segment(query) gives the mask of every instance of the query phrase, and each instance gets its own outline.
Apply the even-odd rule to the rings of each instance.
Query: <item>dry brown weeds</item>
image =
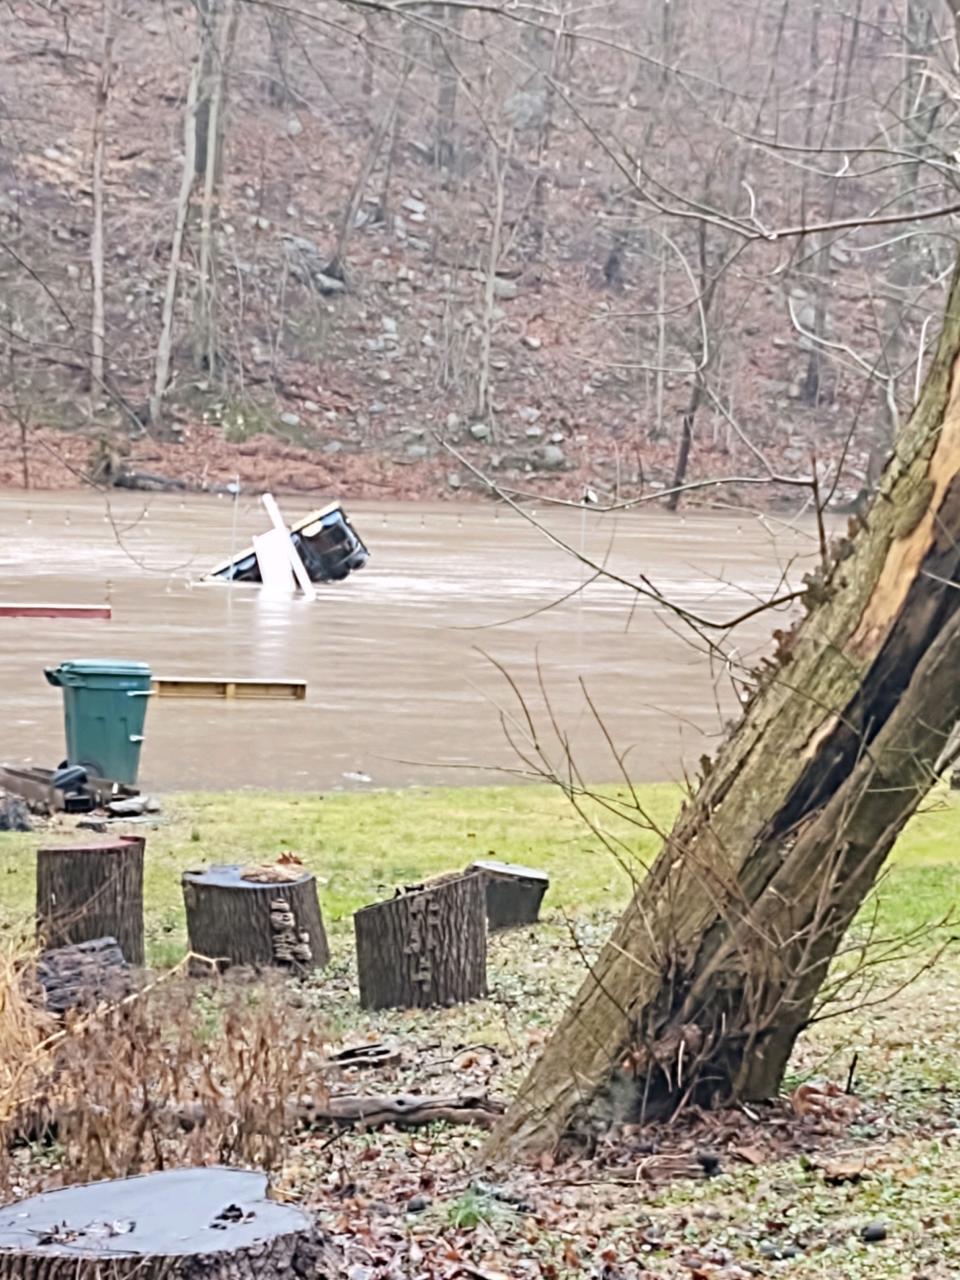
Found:
[[[293,1105],[304,1094],[323,1100],[323,1032],[291,982],[277,974],[251,981],[235,977],[197,981],[178,970],[116,1004],[72,1012],[59,1027],[30,995],[35,953],[22,937],[0,948],[0,1191],[15,1181],[11,1153],[23,1142],[48,1145],[64,1183],[123,1176],[184,1163],[241,1162],[272,1168],[281,1162],[296,1122]]]

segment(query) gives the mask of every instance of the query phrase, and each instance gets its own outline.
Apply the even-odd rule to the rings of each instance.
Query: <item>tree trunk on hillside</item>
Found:
[[[808,591],[808,617],[780,644],[743,719],[684,812],[489,1146],[493,1159],[547,1146],[613,1105],[636,1117],[667,1113],[687,1100],[710,1104],[734,1098],[769,1098],[778,1090],[796,1037],[809,1021],[828,965],[898,835],[935,779],[935,762],[960,712],[960,270],[954,276],[938,350],[918,405],[901,435],[862,528]]]
[[[204,159],[202,198],[200,212],[199,259],[196,305],[195,361],[198,368],[212,375],[216,372],[218,352],[217,333],[217,263],[215,225],[218,209],[227,94],[227,75],[236,36],[239,12],[233,0],[221,0],[217,6],[207,5],[207,17],[212,26],[204,32],[204,62],[210,64],[201,92],[201,101],[205,106],[201,146],[201,124],[198,106],[196,167],[200,165],[201,153]]]
[[[104,233],[106,118],[110,89],[114,36],[112,24],[112,0],[104,0],[102,15],[102,46],[101,63],[96,87],[93,129],[92,182],[93,217],[91,235],[92,307],[91,340],[91,389],[94,396],[102,394],[105,369],[105,306]]]
[[[200,81],[200,63],[199,58],[192,67],[189,81],[184,126],[184,156],[161,317],[161,328],[155,356],[152,389],[149,401],[148,413],[151,429],[157,434],[161,424],[163,401],[167,391],[172,358],[174,317],[186,225],[194,182],[195,149],[196,133],[195,122]]]

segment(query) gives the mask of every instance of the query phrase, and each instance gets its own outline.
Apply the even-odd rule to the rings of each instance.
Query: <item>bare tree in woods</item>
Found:
[[[175,310],[191,202],[198,175],[203,179],[200,221],[196,338],[197,361],[212,371],[216,363],[214,258],[214,221],[216,196],[220,175],[227,68],[240,13],[235,0],[203,0],[197,11],[197,52],[190,72],[183,125],[184,153],[174,224],[148,413],[152,429],[160,429],[162,408],[171,372]]]
[[[196,119],[197,136],[195,162],[198,173],[203,158],[195,337],[195,360],[198,367],[213,375],[217,365],[216,295],[216,241],[215,228],[221,171],[225,116],[227,105],[227,79],[239,16],[236,0],[220,0],[219,5],[207,0],[201,11],[204,24],[201,60],[201,82]]]
[[[454,166],[457,104],[460,75],[456,58],[459,51],[459,37],[463,26],[464,10],[460,5],[452,6],[446,5],[441,8],[443,23],[441,29],[432,34],[433,61],[437,77],[437,106],[435,148],[435,164],[442,169],[450,169]]]
[[[93,212],[90,244],[92,284],[91,373],[92,390],[95,395],[102,389],[104,381],[105,315],[104,295],[105,283],[104,260],[104,234],[106,119],[112,72],[114,35],[113,28],[112,0],[103,0],[101,61],[96,85],[92,137],[92,194]]]
[[[813,1016],[828,967],[903,826],[935,780],[935,763],[960,712],[960,331],[960,269],[955,270],[937,350],[917,405],[900,435],[872,506],[852,538],[841,542],[808,585],[805,617],[779,644],[739,725],[713,762],[675,826],[487,1149],[492,1160],[550,1146],[618,1087],[630,1095],[626,1112],[636,1118],[670,1114],[685,1104],[768,1098],[777,1092],[798,1034]]]
[[[175,213],[174,226],[162,306],[161,327],[156,349],[152,389],[148,411],[151,428],[155,431],[160,428],[163,402],[169,381],[172,355],[174,315],[181,265],[185,232],[195,177],[196,124],[195,119],[199,93],[201,63],[199,58],[194,61],[189,77],[184,126],[184,151],[181,179]]]

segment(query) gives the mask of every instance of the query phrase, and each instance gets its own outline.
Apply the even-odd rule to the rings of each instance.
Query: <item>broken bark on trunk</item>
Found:
[[[335,1249],[317,1229],[311,1216],[298,1208],[267,1199],[267,1178],[259,1173],[222,1168],[197,1168],[174,1170],[43,1193],[0,1210],[0,1280],[162,1280],[297,1280],[304,1275],[329,1280],[342,1274]]]
[[[140,837],[120,837],[112,840],[43,848],[38,851],[36,873],[38,931],[45,947],[53,948],[111,937],[116,939],[126,960],[137,967],[144,965],[143,877],[145,841]]]
[[[327,965],[330,955],[318,899],[315,876],[303,869],[269,880],[271,868],[244,869],[238,866],[223,866],[183,873],[182,882],[191,951],[223,968],[235,965],[263,968],[277,966],[304,972]]]
[[[615,1094],[618,1112],[642,1119],[685,1103],[770,1097],[779,1087],[796,1036],[808,1022],[828,965],[900,831],[935,778],[935,763],[960,713],[960,590],[960,271],[953,280],[939,347],[920,400],[901,437],[862,527],[837,548],[830,567],[809,580],[806,617],[767,664],[746,714],[686,808],[488,1148],[491,1160],[549,1146],[571,1128],[609,1122]]]
[[[486,930],[484,886],[479,875],[457,876],[362,909],[354,915],[361,1005],[365,1010],[392,1007],[422,1008],[455,1004],[482,997],[486,991]]]

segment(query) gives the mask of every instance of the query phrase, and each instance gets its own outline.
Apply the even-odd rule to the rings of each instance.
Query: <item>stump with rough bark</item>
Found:
[[[74,1007],[94,1005],[103,1000],[117,1000],[129,994],[134,985],[129,966],[116,940],[108,937],[42,952],[37,963],[37,979],[46,1009],[59,1015]]]
[[[329,950],[318,898],[315,877],[303,868],[244,868],[233,864],[184,873],[182,882],[191,951],[216,963],[218,967],[247,966],[259,969],[277,965],[301,972],[323,967],[329,962]]]
[[[541,903],[550,883],[546,873],[527,867],[490,860],[474,862],[467,869],[467,874],[478,874],[484,882],[488,930],[493,931],[538,923]]]
[[[394,899],[369,906],[354,914],[361,1004],[364,1009],[446,1006],[481,997],[486,994],[486,919],[484,885],[480,876],[453,876],[397,895]]]
[[[88,942],[105,937],[115,937],[126,960],[136,967],[144,964],[143,876],[145,840],[141,837],[122,836],[110,839],[63,846],[44,847],[38,851],[36,875],[38,931],[45,946],[51,948]]]
[[[320,1280],[332,1280],[341,1273],[334,1250],[305,1211],[267,1199],[267,1179],[263,1174],[224,1168],[192,1168],[164,1172],[48,1192],[0,1209],[0,1280],[299,1280],[306,1276]]]

